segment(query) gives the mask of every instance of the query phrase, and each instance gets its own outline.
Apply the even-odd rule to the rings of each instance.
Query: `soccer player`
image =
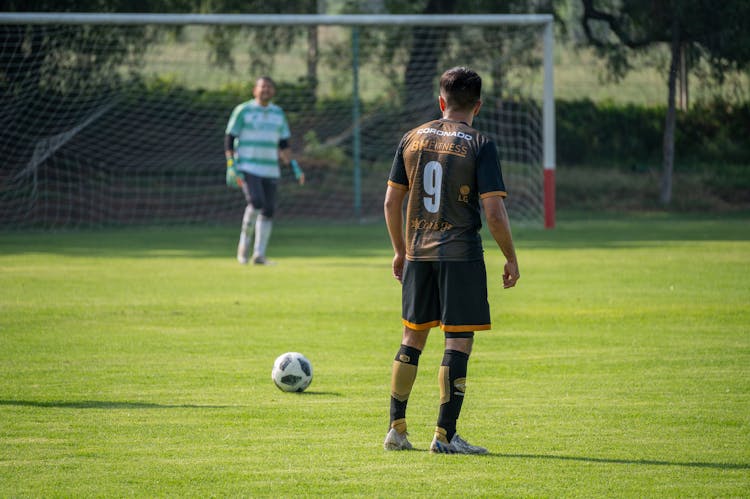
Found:
[[[256,81],[253,91],[254,99],[240,104],[233,110],[226,128],[225,145],[225,155],[227,163],[227,184],[233,187],[241,187],[247,203],[243,218],[240,238],[237,251],[237,259],[242,264],[247,264],[250,244],[249,230],[254,230],[253,264],[266,265],[266,250],[271,233],[276,200],[277,186],[280,175],[279,159],[291,166],[300,185],[304,185],[305,177],[296,161],[292,157],[289,145],[290,131],[286,117],[282,109],[271,102],[275,92],[275,84],[269,76],[263,76]]]
[[[491,323],[487,292],[487,279],[480,233],[480,204],[491,234],[505,257],[503,283],[505,288],[514,287],[520,276],[508,218],[503,201],[506,194],[495,143],[470,126],[481,107],[481,77],[475,72],[462,66],[447,70],[441,77],[439,103],[443,118],[416,127],[404,135],[397,149],[390,174],[384,204],[385,217],[394,253],[392,274],[402,285],[402,320],[404,327],[401,345],[392,364],[390,409],[390,427],[383,444],[386,450],[408,450],[413,447],[407,438],[406,407],[416,376],[420,354],[425,346],[430,329],[438,325],[445,333],[445,351],[439,371],[440,403],[436,430],[429,450],[434,453],[485,454],[487,449],[467,443],[455,432],[465,393],[467,368],[475,331],[490,329]],[[408,198],[405,221],[402,209],[404,198]]]

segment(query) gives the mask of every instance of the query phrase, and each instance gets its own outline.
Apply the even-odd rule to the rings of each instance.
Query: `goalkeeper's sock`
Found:
[[[253,227],[256,223],[256,220],[258,216],[258,211],[254,209],[253,204],[247,204],[243,217],[241,232],[242,241],[247,242],[248,238],[248,229]]]
[[[248,255],[251,244],[250,238],[248,235],[248,228],[252,227],[257,217],[257,212],[250,203],[246,207],[243,217],[241,232],[237,252],[237,260],[242,264],[246,264],[248,261]]]
[[[447,442],[450,442],[456,432],[456,426],[463,402],[465,391],[466,378],[469,355],[459,351],[446,349],[444,355],[439,372],[439,381],[441,398],[437,426],[445,430]]]
[[[261,214],[258,216],[255,227],[254,256],[265,257],[266,253],[266,249],[271,235],[273,223],[272,219]]]
[[[409,396],[416,378],[419,359],[421,351],[409,346],[402,344],[394,360],[392,367],[390,408],[390,426],[400,433],[406,432],[406,409]]]

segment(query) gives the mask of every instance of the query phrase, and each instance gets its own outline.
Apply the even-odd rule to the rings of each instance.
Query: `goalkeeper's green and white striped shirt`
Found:
[[[235,107],[227,124],[226,133],[236,137],[235,148],[237,159],[236,163],[238,170],[244,172],[267,178],[280,178],[280,171],[278,157],[279,140],[289,139],[291,135],[286,117],[282,109],[273,103],[263,107],[253,99]]]

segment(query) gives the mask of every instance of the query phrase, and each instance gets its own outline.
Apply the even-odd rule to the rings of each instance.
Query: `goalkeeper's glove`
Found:
[[[227,158],[226,180],[227,186],[235,188],[241,188],[243,181],[243,177],[241,173],[237,171],[236,167],[235,167],[233,158]]]
[[[290,162],[294,175],[296,180],[300,181],[300,184],[304,184],[304,173],[298,163],[294,158]]]

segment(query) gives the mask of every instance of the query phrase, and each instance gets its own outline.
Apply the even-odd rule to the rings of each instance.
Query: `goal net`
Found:
[[[214,223],[239,222],[245,201],[241,193],[226,186],[222,137],[230,114],[235,105],[252,98],[252,86],[259,75],[270,75],[277,83],[276,101],[286,112],[292,133],[291,147],[306,175],[306,186],[297,185],[289,168],[282,168],[277,214],[285,219],[364,220],[382,218],[382,201],[393,155],[403,132],[425,121],[439,117],[437,86],[441,72],[456,65],[472,67],[483,77],[483,107],[473,126],[496,140],[509,196],[505,201],[514,223],[541,224],[544,216],[543,22],[471,24],[456,16],[452,24],[424,25],[400,17],[324,16],[326,23],[312,24],[312,16],[191,16],[125,15],[31,16],[0,14],[0,219],[0,228],[48,228],[135,224]]]

